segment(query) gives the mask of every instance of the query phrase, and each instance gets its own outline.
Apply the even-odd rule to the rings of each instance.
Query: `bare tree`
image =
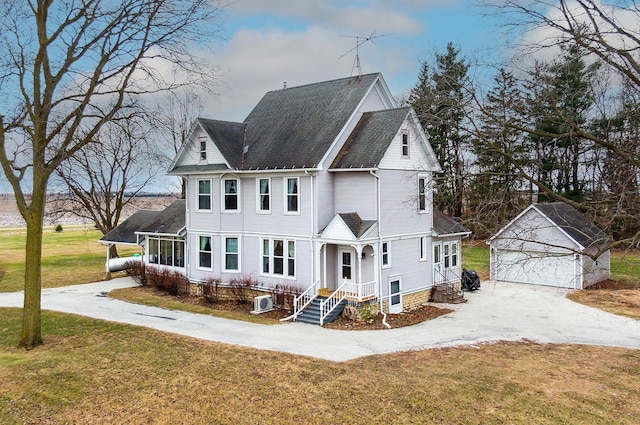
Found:
[[[173,89],[209,78],[209,72],[192,52],[192,48],[202,49],[214,34],[220,9],[210,0],[130,0],[112,1],[88,0],[26,0],[2,2],[0,6],[0,44],[3,54],[0,59],[0,164],[15,195],[18,208],[27,225],[23,322],[19,346],[30,348],[42,344],[41,325],[41,270],[42,228],[48,183],[56,168],[64,161],[74,156],[86,145],[96,141],[101,129],[107,122],[124,118],[139,95]],[[158,71],[159,67],[171,70],[169,77]]]
[[[164,140],[168,146],[167,153],[165,159],[167,163],[173,158],[188,136],[195,121],[198,118],[204,107],[204,102],[201,96],[197,93],[190,90],[182,90],[178,92],[170,93],[167,100],[154,112],[151,119],[154,124],[153,126],[156,130],[156,137],[160,140]],[[185,199],[186,193],[186,181],[183,177],[181,180],[181,198]]]
[[[526,37],[512,35],[506,39],[520,41],[519,48],[528,53],[560,52],[562,46],[575,46],[589,55],[584,60],[598,61],[609,76],[607,99],[615,98],[615,91],[630,90],[640,93],[640,33],[637,27],[640,11],[636,2],[603,2],[595,0],[547,1],[513,0],[495,1],[481,1],[489,13],[506,15],[506,27],[520,32],[524,29]],[[640,166],[640,152],[636,143],[626,144],[611,136],[616,123],[615,117],[619,115],[618,111],[598,117],[595,110],[585,111],[585,116],[590,119],[577,120],[559,108],[553,111],[556,120],[562,122],[552,131],[527,122],[506,124],[517,130],[525,132],[537,138],[590,141],[594,151],[605,151],[605,156],[600,153],[597,157],[615,158],[615,162],[627,164],[632,168]],[[518,171],[534,185],[551,197],[568,203],[604,223],[608,216],[625,216],[629,211],[619,207],[620,203],[613,200],[604,206],[596,201],[600,194],[593,194],[593,198],[579,201],[560,196],[554,189],[527,171],[523,166]],[[636,228],[632,233],[612,243],[614,244],[638,244],[640,240],[640,229]],[[491,113],[480,105],[482,114]],[[502,152],[509,159],[509,152]],[[593,127],[594,119],[599,123]],[[497,121],[501,117],[493,116]],[[610,188],[602,187],[606,192]]]
[[[93,222],[103,235],[116,227],[126,209],[157,175],[162,170],[161,166],[164,162],[161,152],[149,138],[148,127],[141,116],[133,116],[126,120],[109,122],[104,125],[96,136],[96,141],[86,145],[56,169],[56,175],[64,184],[65,195],[55,199],[55,212],[71,214]],[[118,257],[116,246],[112,244],[110,257]]]

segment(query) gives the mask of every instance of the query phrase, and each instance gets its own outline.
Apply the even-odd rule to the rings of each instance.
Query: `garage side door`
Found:
[[[505,281],[570,288],[575,288],[576,276],[574,265],[574,255],[556,256],[543,255],[533,252],[522,252],[518,251],[498,250],[495,265],[496,269],[495,274],[496,280]]]

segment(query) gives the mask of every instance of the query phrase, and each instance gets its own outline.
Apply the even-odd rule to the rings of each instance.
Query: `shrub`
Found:
[[[302,293],[302,291],[299,286],[283,283],[274,286],[271,291],[275,306],[279,308],[284,309],[291,311],[293,310],[293,306],[294,298]]]
[[[244,277],[237,279],[232,279],[229,283],[229,288],[232,296],[238,305],[245,304],[249,302],[250,298],[258,283],[256,280],[250,277]]]
[[[208,278],[201,284],[202,290],[202,294],[204,299],[206,303],[214,304],[218,303],[220,299],[220,280],[216,278]]]
[[[57,224],[54,229],[55,231],[55,232],[59,233],[63,231],[63,226],[61,224]]]
[[[145,264],[141,261],[136,261],[134,262],[125,264],[126,270],[127,275],[131,276],[135,283],[145,288],[148,284],[145,268]]]
[[[189,281],[187,277],[181,273],[164,268],[160,269],[155,268],[147,271],[146,276],[148,280],[154,287],[171,295],[175,296],[189,293]]]

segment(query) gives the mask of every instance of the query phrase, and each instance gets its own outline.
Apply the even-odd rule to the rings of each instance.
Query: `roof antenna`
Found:
[[[359,47],[365,43],[370,42],[375,45],[374,39],[387,36],[392,34],[375,35],[376,31],[377,30],[373,30],[369,36],[363,36],[341,35],[341,37],[350,38],[355,38],[355,47],[349,50],[339,57],[340,58],[345,56],[354,51],[356,52],[354,62],[352,66],[351,73],[349,78],[349,82],[351,82],[354,75],[354,70],[358,69],[357,70],[357,74],[353,80],[355,82],[359,81],[362,75],[362,72],[359,55]]]

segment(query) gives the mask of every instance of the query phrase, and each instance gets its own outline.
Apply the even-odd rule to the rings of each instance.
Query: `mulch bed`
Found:
[[[387,314],[386,321],[392,328],[397,328],[414,325],[452,312],[453,310],[445,308],[441,308],[430,305],[425,305],[413,310],[397,314]],[[379,313],[372,322],[360,322],[351,320],[341,317],[328,324],[323,326],[330,329],[347,330],[381,330],[388,329],[382,322],[383,316]]]
[[[627,283],[610,279],[602,281],[587,287],[585,290],[601,290],[599,289],[608,290],[616,290],[635,289],[639,289],[637,283]]]
[[[414,325],[452,312],[454,310],[429,305],[425,305],[416,309],[398,314],[387,314],[386,321],[392,328],[397,328]],[[160,290],[150,287],[139,288],[139,290],[154,292],[154,295],[170,297],[186,304],[199,305],[212,308],[214,310],[234,311],[250,315],[253,308],[253,303],[249,302],[242,304],[238,304],[235,302],[223,301],[213,304],[208,303],[201,297],[186,295],[171,296]],[[380,313],[373,321],[367,322],[361,322],[352,320],[342,317],[336,319],[332,322],[324,325],[324,328],[342,330],[381,330],[388,329],[382,322],[383,317]],[[269,312],[261,313],[260,316],[278,321],[283,318],[287,317],[292,313],[287,310],[279,309],[275,309]]]

